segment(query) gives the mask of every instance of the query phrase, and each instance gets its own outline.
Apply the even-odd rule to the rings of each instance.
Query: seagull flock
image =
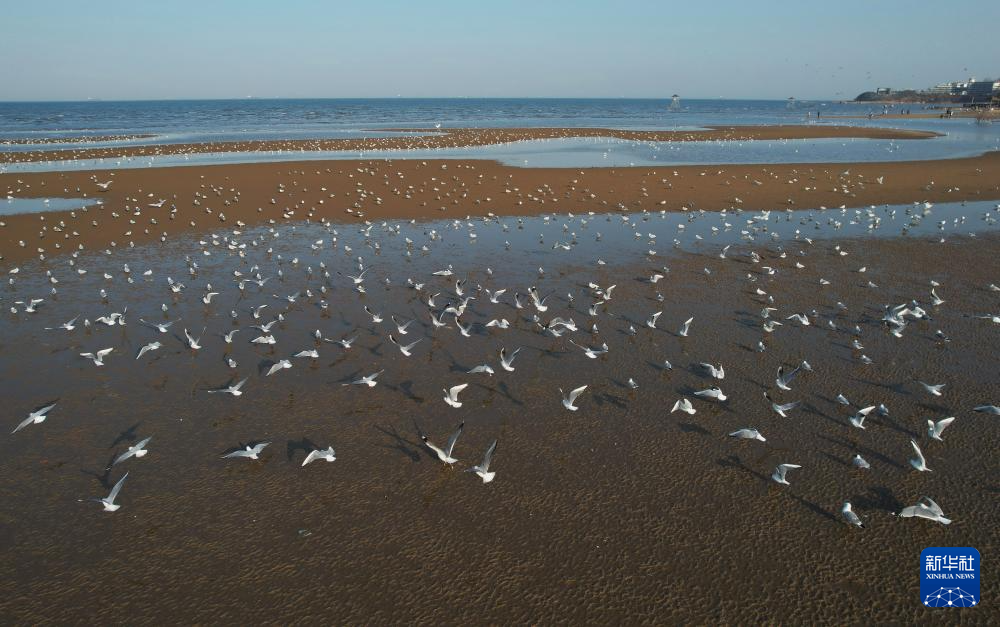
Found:
[[[421,431],[420,441],[448,469],[470,454],[458,445],[468,418],[480,405],[478,381],[521,377],[520,365],[529,359],[537,363],[557,355],[566,368],[551,368],[551,392],[532,398],[531,412],[594,412],[596,399],[612,380],[573,380],[578,365],[601,363],[633,342],[668,336],[682,346],[698,334],[717,335],[721,329],[702,326],[698,315],[672,307],[670,255],[656,250],[665,239],[653,225],[666,211],[629,214],[556,214],[510,221],[494,215],[438,222],[390,221],[337,225],[324,219],[308,226],[237,227],[200,236],[185,253],[157,260],[132,253],[127,261],[116,261],[110,248],[102,255],[74,253],[8,271],[8,291],[18,294],[5,305],[18,328],[62,339],[79,356],[78,368],[128,368],[135,372],[170,348],[193,357],[222,349],[224,358],[213,367],[220,383],[194,392],[244,402],[264,378],[280,379],[330,354],[356,359],[359,368],[325,393],[362,394],[384,382],[388,365],[418,361],[444,345],[478,345],[483,362],[452,369],[453,378],[441,382],[440,413],[455,412],[461,422],[442,447]],[[807,265],[846,263],[848,245],[838,243],[820,262],[809,255],[815,240],[794,229],[789,244],[778,239],[779,213],[687,212],[670,244],[696,244],[705,252],[713,245],[700,235],[690,236],[686,225],[717,219],[711,234],[730,233],[735,241],[709,253],[736,272],[747,309],[761,312],[752,323],[760,340],[747,349],[766,356],[793,327],[815,335],[816,353],[822,354],[824,342],[849,344],[856,369],[877,369],[864,344],[876,334],[892,338],[903,352],[912,330],[934,324],[935,314],[947,305],[947,286],[935,281],[900,304],[879,302],[881,292],[863,268],[855,269],[872,298],[865,312],[854,312],[833,297],[830,279],[817,282],[815,302],[780,302],[770,285],[792,280]],[[739,403],[741,419],[720,433],[738,447],[768,447],[772,443],[751,419],[771,412],[786,421],[801,420],[811,383],[828,375],[805,359],[776,365],[760,399],[733,398],[722,390],[732,378],[758,375],[733,371],[724,355],[700,355],[690,368],[709,382],[701,389],[683,389],[663,419],[678,411],[691,416]],[[553,269],[512,262],[518,283],[504,284],[504,262],[475,262],[483,245],[511,251],[510,234],[538,227],[538,245]],[[839,421],[854,437],[865,438],[869,416],[889,417],[890,394],[855,404],[847,388],[835,399],[845,410]],[[944,443],[949,429],[962,429],[961,412],[1000,415],[996,405],[986,403],[920,419],[929,442]],[[809,479],[810,468],[788,452],[769,477],[782,490]],[[13,437],[34,426],[72,419],[61,415],[58,400],[26,411],[11,431]],[[649,379],[643,369],[669,378],[674,366],[666,354],[659,364],[637,363],[620,387],[638,395]],[[350,332],[331,336],[327,329],[304,330],[305,311],[359,321]],[[109,470],[127,463],[134,475],[148,451],[159,452],[147,436],[116,456]],[[875,211],[841,209],[839,218],[811,218],[801,224],[835,230],[842,219],[882,223]],[[950,523],[934,500],[924,495],[896,515]],[[930,382],[914,375],[904,393],[946,399],[957,382]],[[365,337],[379,337],[394,348],[377,363],[363,360],[354,345]],[[912,472],[932,473],[934,459],[916,432],[910,441]],[[491,468],[499,440],[493,437],[482,458],[465,469],[489,484],[497,475]],[[222,460],[258,460],[271,441],[252,441],[220,454]],[[562,254],[593,277],[569,286],[557,277]],[[869,515],[845,500],[839,510],[848,525],[863,528]],[[124,473],[105,497],[91,499],[114,513],[128,473]],[[258,358],[257,376],[248,375],[232,349],[239,344]],[[92,311],[77,311],[62,290],[91,293]],[[310,450],[300,465],[338,459],[332,446]],[[143,337],[136,352],[120,342],[121,333],[134,324]],[[648,304],[643,315],[632,315],[615,306],[635,297]],[[858,472],[878,471],[858,452],[849,463]],[[968,312],[987,326],[1000,322],[993,312]],[[30,326],[37,317],[56,316],[56,310],[64,315],[35,330]],[[622,263],[643,268],[638,278],[617,272]],[[421,259],[427,270],[405,277],[407,265]],[[130,265],[171,265],[170,270],[133,271]],[[934,340],[946,348],[951,338],[939,328]],[[720,271],[704,268],[706,280],[715,281]],[[601,236],[601,229],[618,230],[618,238]],[[153,312],[149,298],[163,299]],[[391,250],[399,258],[384,262]],[[928,215],[929,205],[915,211]]]

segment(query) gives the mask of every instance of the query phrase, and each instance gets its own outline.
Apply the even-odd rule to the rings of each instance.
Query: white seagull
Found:
[[[459,408],[463,405],[458,399],[458,394],[468,387],[468,383],[464,383],[452,387],[446,390],[443,390],[445,394],[444,401],[449,405],[455,408]]]
[[[929,497],[923,496],[918,501],[916,505],[906,507],[899,513],[899,517],[905,518],[914,517],[919,517],[931,520],[946,525],[950,524],[951,520],[944,517],[942,509]]]
[[[940,441],[942,441],[941,434],[955,419],[955,417],[948,417],[936,422],[929,419],[927,420],[928,428],[928,434],[930,438]]]
[[[800,465],[792,464],[779,464],[775,469],[771,477],[777,484],[790,485],[786,478],[787,470],[802,468]]]
[[[112,467],[132,457],[140,458],[146,455],[148,451],[144,448],[148,444],[152,437],[152,435],[131,446],[114,460],[110,467]]]
[[[320,459],[324,460],[328,462],[336,461],[335,452],[332,446],[330,446],[326,449],[320,450],[321,449],[316,449],[310,452],[305,458],[301,466],[305,466],[313,461]]]
[[[27,418],[20,423],[12,432],[12,434],[17,432],[31,424],[40,424],[45,421],[48,413],[50,411],[58,404],[54,402],[31,412]]]
[[[841,512],[849,524],[856,526],[860,528],[864,528],[864,524],[853,510],[850,502],[846,501],[845,502],[842,507]]]
[[[114,350],[114,347],[98,350],[96,354],[88,352],[86,353],[80,353],[80,356],[86,358],[93,360],[94,364],[97,366],[104,366],[104,358]]]
[[[589,387],[585,385],[570,391],[568,395],[565,394],[561,388],[559,388],[560,394],[563,396],[562,403],[565,408],[571,411],[577,411],[579,408],[574,404],[579,396]]]
[[[120,504],[116,504],[115,501],[119,493],[124,482],[128,476],[127,472],[112,488],[108,496],[104,498],[94,498],[90,500],[101,503],[103,506],[103,511],[110,512],[114,512],[120,508]]]
[[[262,450],[270,444],[270,442],[261,442],[251,447],[248,443],[244,449],[239,449],[222,456],[222,459],[243,457],[253,460],[257,460]]]
[[[926,465],[926,461],[916,441],[911,439],[911,445],[914,450],[916,457],[909,460],[910,465],[918,471],[932,471]]]
[[[456,443],[464,428],[464,422],[462,422],[450,437],[445,449],[441,449],[430,442],[426,435],[421,435],[421,438],[425,445],[434,452],[441,461],[450,465],[458,461],[456,458],[452,457],[452,453]]]
[[[244,378],[244,379],[234,384],[227,386],[226,388],[214,390],[208,390],[209,393],[227,393],[237,397],[243,394],[241,389],[243,385],[247,382],[248,378]]]
[[[494,440],[487,450],[481,463],[466,470],[466,472],[473,472],[481,478],[484,483],[490,483],[494,478],[496,473],[488,471],[491,459],[496,449],[498,440]]]

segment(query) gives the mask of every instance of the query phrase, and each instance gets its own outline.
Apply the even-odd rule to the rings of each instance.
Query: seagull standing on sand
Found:
[[[864,524],[853,510],[850,501],[845,501],[841,510],[843,515],[849,524],[856,526],[860,528],[864,528]]]

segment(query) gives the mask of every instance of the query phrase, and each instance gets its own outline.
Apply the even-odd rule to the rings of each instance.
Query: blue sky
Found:
[[[874,86],[925,87],[943,80],[1000,75],[1000,60],[994,29],[1000,21],[1000,2],[954,0],[946,3],[919,1],[764,2],[717,0],[676,4],[668,1],[568,2],[558,0],[527,2],[390,1],[328,2],[299,0],[108,1],[7,1],[0,20],[0,100],[44,100],[281,97],[664,97],[676,92],[687,98],[849,98]]]

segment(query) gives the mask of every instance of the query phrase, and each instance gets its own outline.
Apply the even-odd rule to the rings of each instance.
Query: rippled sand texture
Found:
[[[650,223],[598,216],[588,224],[564,218],[502,233],[495,223],[477,229],[498,234],[471,244],[465,224],[441,229],[439,242],[415,225],[413,255],[404,257],[404,241],[377,224],[366,236],[355,227],[279,226],[277,239],[261,231],[242,235],[246,260],[209,238],[180,238],[165,247],[80,256],[85,278],[66,279],[35,313],[0,318],[0,388],[10,429],[43,401],[60,400],[46,422],[0,438],[0,614],[6,623],[220,623],[442,623],[837,622],[918,622],[944,614],[919,606],[918,557],[924,546],[975,546],[986,559],[997,553],[998,417],[971,412],[971,407],[1000,400],[997,324],[969,316],[997,312],[996,237],[792,242],[751,245],[763,258],[753,264],[748,245],[734,246],[722,260],[719,246],[706,242],[695,252],[646,256]],[[507,292],[496,306],[481,292],[463,317],[473,337],[431,327],[425,298],[436,291],[438,308],[450,300],[455,278]],[[540,318],[573,317],[582,330],[561,338],[545,337],[531,318],[535,308],[514,309],[512,295],[534,285],[551,295]],[[919,299],[934,320],[913,322],[898,340],[880,324],[883,306]],[[44,265],[32,263],[0,294],[5,311],[13,300],[46,293]],[[90,319],[128,305],[127,326],[45,332],[79,313]],[[419,430],[439,444],[464,420],[455,469],[442,466],[419,442]],[[891,515],[926,494],[955,521],[949,526]],[[407,360],[387,340],[391,315],[416,320],[405,339],[424,338]],[[852,411],[832,400],[840,392],[859,405],[886,403],[890,416],[870,415],[863,432],[847,424]],[[697,363],[724,364],[726,403],[702,401],[690,393],[714,385]],[[255,264],[272,280],[239,296],[231,274]],[[322,356],[265,378],[269,363],[315,345]],[[251,346],[251,326],[280,313],[274,348]],[[125,471],[130,472],[113,515],[82,499],[103,495]],[[229,449],[259,439],[272,441],[259,461],[219,459]],[[764,335],[757,287],[773,296],[782,328]],[[806,360],[813,366],[780,395],[773,389],[776,370]],[[490,485],[465,472],[498,437]],[[149,454],[104,471],[114,454],[150,435]],[[619,285],[596,317],[589,316],[590,283]],[[908,465],[911,437],[920,441],[933,472],[919,474]],[[941,442],[928,442],[924,421],[957,415]],[[767,389],[783,402],[802,399],[803,407],[780,419],[762,396]],[[300,467],[305,451],[333,444],[339,459]],[[160,302],[182,320],[163,335],[137,321],[163,319]],[[576,413],[563,410],[558,390],[587,384]],[[357,255],[370,267],[363,296],[341,272],[353,274]],[[468,381],[460,410],[445,405],[441,388]],[[250,378],[240,398],[206,393],[244,375]],[[777,463],[801,463],[785,487],[768,480]],[[725,434],[748,425],[759,428],[768,442],[734,441]],[[185,348],[180,329],[207,329],[200,352]],[[314,328],[330,338],[359,335],[352,349],[312,341]],[[499,369],[497,350],[523,346],[511,373]],[[868,528],[850,528],[838,512],[849,499]],[[593,361],[566,340],[586,345],[609,344],[610,353]],[[102,369],[76,354],[115,345]],[[984,623],[997,614],[985,603],[957,618]],[[376,388],[340,385],[384,368]],[[630,237],[610,250],[595,238],[621,229]],[[698,414],[667,413],[680,396],[691,397]],[[941,399],[927,395],[914,380],[948,384]],[[136,362],[137,347],[155,339],[165,346]],[[997,578],[983,576],[983,599],[998,598]],[[942,307],[930,307],[930,279],[941,281]],[[564,253],[551,247],[573,232],[581,243]],[[813,326],[801,327],[785,316],[814,311]],[[485,329],[482,323],[502,316],[512,323],[507,331]],[[206,282],[222,293],[208,307],[200,301]],[[484,361],[496,368],[496,376],[464,374]],[[179,296],[167,290],[166,275],[189,285]],[[850,468],[855,452],[872,462],[869,472]],[[276,298],[308,288],[314,293],[291,304]],[[184,255],[200,264],[197,277],[188,276]],[[229,350],[219,334],[240,328]],[[269,304],[257,322],[247,312],[258,304]],[[849,346],[857,323],[864,351]],[[129,262],[135,283],[126,285],[121,263]],[[433,277],[450,262],[457,277]],[[667,276],[654,286],[644,279],[657,270]],[[420,293],[404,285],[408,277],[426,285]],[[693,315],[690,337],[675,332]],[[643,321],[662,308],[656,330]],[[374,325],[362,306],[386,316]],[[331,270],[329,281],[320,277],[319,260]],[[329,309],[318,306],[324,283]],[[240,362],[231,375],[226,354]],[[766,353],[752,349],[764,337]]]

